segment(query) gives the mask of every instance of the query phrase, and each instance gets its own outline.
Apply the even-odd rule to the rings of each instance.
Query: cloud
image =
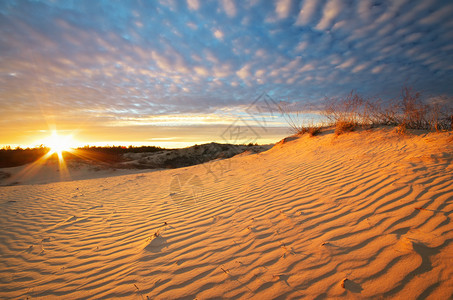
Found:
[[[349,68],[354,64],[356,59],[355,58],[351,58],[338,65],[337,68],[341,69],[345,69]]]
[[[453,13],[453,4],[451,4],[441,8],[420,20],[420,24],[434,24],[442,21],[446,18],[450,18]]]
[[[236,72],[236,75],[240,78],[245,81],[250,79],[251,75],[251,70],[250,72],[251,67],[250,65],[246,65]]]
[[[372,15],[371,11],[372,7],[372,2],[370,1],[366,1],[360,1],[358,2],[357,11],[358,15],[364,20],[368,20],[371,16]]]
[[[293,0],[278,0],[276,4],[275,11],[279,19],[287,18],[290,12],[292,1]]]
[[[379,66],[375,66],[372,70],[371,72],[374,74],[376,74],[382,72],[383,68],[384,70],[385,65],[377,65]]]
[[[197,0],[187,0],[187,2],[189,9],[194,10],[198,10],[200,6],[199,1]]]
[[[223,0],[222,3],[225,12],[229,17],[233,17],[236,16],[237,12],[236,6],[233,0]]]
[[[309,23],[313,18],[314,15],[316,11],[317,5],[320,2],[316,0],[305,0],[297,18],[295,25],[305,25]]]
[[[324,7],[323,12],[323,14],[322,18],[316,27],[319,30],[327,30],[332,24],[335,19],[339,14],[342,8],[342,6],[340,0],[329,0]]]
[[[199,75],[203,76],[204,77],[208,76],[209,72],[206,68],[202,67],[194,67],[195,72]]]
[[[423,39],[423,34],[419,32],[415,32],[417,33],[413,33],[407,36],[404,40],[405,43],[410,43],[415,42],[421,39],[422,37]]]
[[[217,29],[214,31],[214,35],[217,39],[222,40],[224,36],[223,32],[221,30]]]
[[[97,5],[68,4],[64,2],[26,1],[14,2],[6,0],[0,2],[0,118],[5,125],[23,119],[29,124],[45,123],[43,115],[62,120],[111,120],[125,119],[144,120],[148,117],[172,114],[201,114],[246,105],[264,91],[286,101],[315,101],[326,96],[342,95],[355,88],[368,95],[380,93],[397,94],[402,85],[408,84],[432,94],[453,94],[452,79],[453,22],[449,18],[453,5],[444,1],[341,1],[337,0],[315,1],[257,1],[253,2],[225,1],[220,2],[180,1],[153,3],[146,1],[130,1],[113,4],[101,2]]]
[[[351,72],[353,73],[357,73],[362,71],[368,67],[369,63],[364,63],[359,65],[358,65],[353,68]]]

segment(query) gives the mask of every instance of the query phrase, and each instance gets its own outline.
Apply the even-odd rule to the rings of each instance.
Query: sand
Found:
[[[388,128],[334,135],[330,131],[318,137],[291,137],[260,154],[245,154],[190,167],[84,180],[0,187],[0,299],[206,299],[217,298],[236,299],[363,298],[448,299],[453,297],[453,226],[451,219],[453,208],[453,133],[414,133],[402,136]]]

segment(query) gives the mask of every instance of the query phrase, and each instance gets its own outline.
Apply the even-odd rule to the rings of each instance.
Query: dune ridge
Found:
[[[453,297],[453,226],[451,220],[453,209],[453,133],[417,133],[401,136],[389,128],[381,128],[336,136],[328,132],[316,137],[303,136],[288,138],[264,153],[245,155],[184,168],[106,178],[35,185],[0,187],[1,208],[0,215],[0,298],[110,299],[115,298],[140,299],[155,299],[264,298],[409,298],[447,299]]]
[[[84,148],[74,149],[65,153],[63,163],[56,154],[49,157],[45,155],[31,163],[12,167],[0,168],[0,186],[32,184],[43,184],[57,182],[109,177],[144,172],[144,170],[178,168],[195,165],[218,159],[228,158],[242,153],[247,154],[262,152],[269,149],[273,145],[241,145],[229,144],[210,143],[178,149],[162,149],[149,147],[129,148],[114,147],[110,148]],[[17,164],[31,158],[25,154],[23,158],[18,156],[24,151],[9,153],[9,156],[14,158],[14,162],[3,161],[3,165]],[[38,148],[28,151],[41,153],[43,148]],[[1,159],[7,159],[8,155],[4,155]]]

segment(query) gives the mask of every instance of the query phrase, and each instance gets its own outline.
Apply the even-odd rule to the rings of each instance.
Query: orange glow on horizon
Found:
[[[34,162],[27,166],[21,171],[14,176],[14,181],[17,181],[25,177],[32,177],[36,176],[41,168],[45,167],[49,168],[53,168],[55,164],[55,160],[51,159],[55,154],[58,158],[58,169],[60,176],[60,180],[68,180],[71,178],[65,160],[63,156],[63,152],[69,152],[73,153],[72,145],[73,145],[75,141],[71,135],[67,135],[63,136],[58,134],[56,130],[52,130],[52,134],[44,139],[38,140],[40,144],[50,148],[50,150],[43,156]]]
[[[75,142],[72,136],[70,135],[62,136],[58,135],[57,131],[53,129],[52,134],[52,135],[43,140],[42,144],[50,148],[48,155],[57,154],[60,160],[62,159],[62,152],[66,151],[70,151]]]

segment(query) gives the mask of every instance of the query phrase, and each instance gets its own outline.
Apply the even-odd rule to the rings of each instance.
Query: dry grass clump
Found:
[[[335,125],[335,131],[337,135],[351,131],[358,127],[395,126],[400,134],[405,134],[407,129],[416,129],[434,131],[449,130],[453,130],[453,100],[445,97],[433,99],[423,100],[420,93],[414,91],[410,88],[405,87],[402,90],[401,98],[384,101],[380,99],[366,99],[353,91],[344,98],[330,98],[325,100],[325,107],[322,113],[331,123]]]
[[[358,124],[353,122],[347,121],[337,121],[335,125],[335,133],[336,135],[340,135],[347,132],[351,132],[355,130],[357,128]]]
[[[322,113],[330,123],[334,125],[335,129],[335,134],[338,135],[348,132],[354,131],[359,125],[365,123],[365,120],[369,119],[366,102],[358,93],[351,92],[344,98],[330,98],[325,101],[325,107]]]
[[[327,125],[323,123],[314,124],[316,123],[312,120],[307,120],[305,117],[305,110],[293,110],[287,103],[281,102],[278,107],[282,115],[290,127],[291,132],[295,134],[302,135],[307,133],[311,136],[315,136],[321,133],[323,128]]]
[[[415,92],[409,88],[404,88],[402,91],[402,99],[400,102],[400,109],[402,112],[398,121],[398,125],[402,125],[409,129],[422,129],[434,131],[449,130],[453,130],[453,114],[452,99],[448,99],[444,97],[433,99],[427,103],[421,99],[421,95],[419,92]]]
[[[312,126],[308,128],[308,132],[310,136],[314,136],[319,135],[322,131],[323,126],[321,125],[317,125],[319,126]]]
[[[308,133],[311,137],[319,135],[322,131],[322,129],[326,127],[327,126],[321,123],[315,124],[313,120],[310,120],[302,129],[298,134],[300,135]]]
[[[298,130],[296,131],[292,131],[299,135],[302,135],[307,133],[311,136],[315,136],[320,134],[322,131],[323,126],[307,125],[309,126],[302,127]]]
[[[359,127],[365,128],[369,128],[381,126],[392,126],[396,127],[396,131],[401,134],[405,134],[408,129],[414,129],[434,131],[453,130],[453,99],[443,96],[435,98],[423,99],[421,93],[413,91],[411,88],[404,87],[401,94],[401,98],[386,100],[365,98],[353,91],[343,98],[326,98],[322,108],[307,109],[292,111],[287,103],[280,104],[278,108],[289,125],[292,132],[300,135],[308,133],[312,136],[319,134],[324,127],[334,126],[336,135],[353,131]],[[326,120],[320,125],[315,125],[313,121],[307,123],[306,116],[306,112],[313,112],[314,110]]]
[[[331,123],[335,124],[340,123],[344,125],[350,125],[362,123],[366,119],[365,104],[366,102],[361,96],[354,92],[350,92],[345,98],[331,98],[326,100],[324,109],[323,114]]]
[[[401,124],[395,127],[396,134],[397,133],[401,135],[405,135],[407,131],[407,129],[405,125]]]

